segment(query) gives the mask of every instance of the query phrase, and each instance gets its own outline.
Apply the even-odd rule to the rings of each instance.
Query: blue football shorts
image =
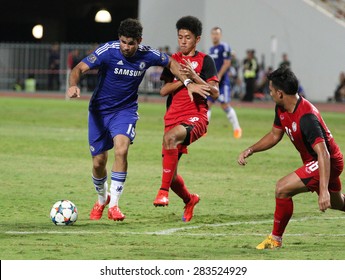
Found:
[[[231,100],[231,89],[229,84],[223,83],[219,85],[219,96],[217,100],[215,100],[210,97],[207,99],[213,103],[217,102],[215,101],[222,103],[229,103]]]
[[[88,134],[90,151],[92,156],[95,156],[113,148],[114,147],[113,138],[118,135],[124,135],[128,137],[132,143],[134,139],[136,134],[135,129],[136,123],[138,119],[138,114],[136,110],[127,109],[125,110],[103,115],[97,112],[89,112],[88,125]]]

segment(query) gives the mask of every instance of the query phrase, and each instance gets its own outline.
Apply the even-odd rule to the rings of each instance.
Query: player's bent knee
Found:
[[[118,158],[125,158],[123,159],[127,158],[128,152],[128,147],[118,147],[116,148],[115,149],[115,157]]]
[[[97,156],[93,158],[93,166],[95,170],[100,170],[105,168],[107,161],[106,157],[98,156]]]
[[[275,196],[277,198],[286,198],[290,196],[288,192],[287,193],[286,184],[285,185],[284,180],[280,179],[282,180],[280,180],[276,183]]]
[[[170,149],[168,148],[172,148],[176,147],[177,143],[177,135],[175,133],[167,132],[169,133],[165,133],[163,139],[163,143],[164,147]]]

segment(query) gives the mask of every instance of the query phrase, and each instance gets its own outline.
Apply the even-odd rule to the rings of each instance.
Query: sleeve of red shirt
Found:
[[[303,135],[309,144],[313,147],[317,144],[321,142],[325,142],[325,138],[323,130],[321,125],[316,115],[312,114],[306,114],[301,117],[300,122],[300,128]]]
[[[170,70],[166,67],[165,67],[162,72],[161,77],[160,75],[160,80],[161,80],[167,83],[168,82],[172,82],[174,78],[174,76]]]
[[[208,55],[207,54],[204,58],[203,66],[201,71],[200,76],[205,82],[214,81],[219,82],[219,80],[217,76],[217,72],[215,64],[213,59]]]

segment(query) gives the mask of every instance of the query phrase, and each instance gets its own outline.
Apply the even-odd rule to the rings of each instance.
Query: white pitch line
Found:
[[[247,225],[253,225],[260,224],[273,223],[272,219],[268,220],[255,221],[239,222],[230,222],[226,223],[210,224],[204,224],[197,226],[189,226],[177,228],[173,228],[160,231],[153,232],[153,234],[160,235],[169,235],[175,233],[179,231],[183,231],[193,229],[198,229],[204,227],[222,227],[226,226]],[[322,217],[303,217],[305,218],[297,219],[291,219],[290,222],[300,222],[308,220],[332,220],[345,219],[345,217],[330,217],[326,218]]]
[[[240,236],[267,236],[267,234],[253,233],[214,233],[216,234],[210,233],[182,233],[180,234],[176,234],[179,236],[195,236],[206,237],[210,236],[211,237],[215,237],[220,236],[218,237],[233,236],[235,237]],[[318,237],[344,237],[345,235],[345,234],[323,234],[303,233],[299,233],[293,234],[285,233],[284,236],[299,236]]]
[[[21,235],[25,235],[42,234],[81,234],[102,234],[105,232],[101,231],[68,231],[62,230],[64,231],[9,231],[3,232],[6,234]]]
[[[221,227],[243,225],[252,225],[272,223],[272,219],[268,220],[254,221],[239,222],[234,222],[211,224],[204,224],[196,226],[188,226],[176,228],[172,228],[164,230],[151,232],[118,232],[115,234],[128,235],[171,235],[181,231],[185,231],[207,227]],[[76,234],[74,235],[83,234],[102,234],[105,232],[99,231],[59,231],[53,230],[55,231],[7,231],[3,233],[8,234],[19,235],[42,234]],[[227,233],[179,233],[176,235],[183,236],[227,236],[256,235],[261,236],[266,234],[246,233],[247,234]],[[345,217],[306,217],[299,219],[291,219],[290,222],[302,222],[308,220],[336,220],[345,219]],[[345,234],[286,234],[284,235],[303,236],[341,236],[345,236]]]
[[[198,229],[204,227],[216,227],[231,226],[242,225],[259,224],[272,223],[272,220],[263,220],[261,221],[260,221],[236,222],[221,223],[215,224],[205,224],[197,226],[189,226],[177,228],[173,228],[160,231],[153,232],[153,234],[160,235],[170,235],[179,231],[183,231],[193,229]]]
[[[104,232],[86,231],[61,231],[63,232],[55,231],[38,231],[34,232],[24,231],[8,231],[4,234],[21,235],[47,234],[57,234],[80,235],[87,235],[104,234]],[[184,236],[207,237],[224,237],[228,236],[232,237],[245,236],[265,236],[268,234],[252,233],[179,233],[175,236]],[[304,237],[302,236],[315,237],[345,237],[345,234],[323,234],[303,233],[299,233],[293,234],[285,233],[284,236],[299,236]],[[152,232],[118,232],[115,234],[120,235],[156,235]]]

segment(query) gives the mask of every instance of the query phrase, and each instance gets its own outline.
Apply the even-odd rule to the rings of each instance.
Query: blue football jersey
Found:
[[[231,58],[231,49],[229,45],[227,43],[221,42],[219,45],[211,47],[209,52],[210,56],[214,59],[217,71],[219,72],[224,62],[224,60],[230,60]],[[224,74],[221,81],[220,80],[220,84],[226,82],[226,83],[230,83],[229,74],[229,68]]]
[[[169,59],[168,55],[148,46],[140,45],[135,54],[131,57],[124,57],[120,50],[120,43],[118,40],[105,43],[99,47],[92,53],[81,61],[85,62],[91,69],[98,68],[98,82],[90,101],[89,110],[95,112],[106,113],[114,112],[129,108],[137,108],[138,90],[140,84],[144,77],[146,70],[151,66],[167,66]]]

